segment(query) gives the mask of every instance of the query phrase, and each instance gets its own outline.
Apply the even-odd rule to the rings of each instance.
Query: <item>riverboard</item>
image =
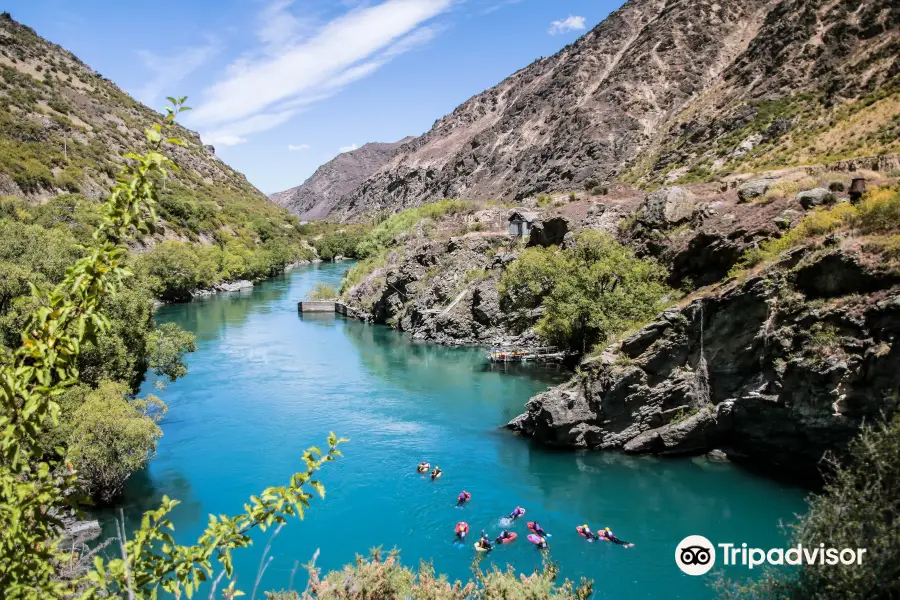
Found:
[[[510,532],[509,537],[502,539],[497,538],[498,543],[505,544],[511,543],[513,541],[517,538],[517,534],[514,532]]]

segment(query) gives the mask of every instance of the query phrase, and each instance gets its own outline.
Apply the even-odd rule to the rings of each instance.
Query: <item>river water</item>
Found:
[[[669,460],[601,453],[544,450],[497,428],[521,412],[526,399],[567,376],[555,369],[491,369],[482,350],[447,348],[414,342],[391,329],[327,315],[297,315],[296,304],[317,283],[338,284],[346,265],[323,264],[302,268],[246,291],[160,309],[158,320],[175,322],[198,335],[198,350],[189,357],[189,375],[158,394],[170,405],[156,459],[129,483],[124,504],[130,528],[164,493],[183,502],[172,515],[178,543],[196,541],[210,514],[236,514],[250,495],[283,483],[302,465],[300,454],[308,445],[323,445],[329,430],[350,438],[342,457],[319,474],[327,489],[326,501],[315,500],[304,521],[291,520],[272,542],[271,560],[259,590],[287,588],[296,561],[306,563],[319,548],[318,566],[336,570],[373,546],[400,547],[402,561],[414,566],[423,558],[453,578],[468,578],[475,553],[471,544],[453,544],[454,525],[463,519],[471,525],[473,538],[483,527],[494,537],[502,530],[500,520],[518,504],[527,509],[526,518],[511,526],[520,539],[489,554],[488,560],[526,572],[540,564],[540,554],[525,538],[525,522],[536,517],[550,534],[551,555],[566,577],[595,579],[595,598],[698,598],[714,596],[706,578],[683,575],[674,564],[674,546],[689,534],[765,548],[786,544],[781,525],[805,509],[805,492],[705,458]],[[239,588],[251,591],[269,534],[255,536],[254,547],[235,553]],[[631,550],[601,542],[589,544],[574,531],[583,522],[596,529],[608,526],[621,538],[636,543]],[[441,466],[445,474],[436,483],[414,472],[420,459]],[[457,494],[466,488],[473,498],[462,510],[455,507]],[[293,585],[302,588],[306,577],[300,568]]]

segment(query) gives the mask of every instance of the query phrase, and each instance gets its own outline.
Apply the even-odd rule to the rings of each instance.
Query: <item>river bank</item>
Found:
[[[778,523],[804,510],[804,491],[705,458],[671,460],[600,453],[560,452],[539,448],[498,428],[519,413],[527,399],[568,377],[560,368],[490,367],[481,351],[418,342],[391,329],[331,315],[297,315],[296,303],[318,283],[337,285],[347,265],[324,263],[298,269],[238,294],[226,294],[160,308],[157,320],[176,322],[197,335],[197,351],[188,357],[189,374],[159,394],[170,405],[156,459],[130,482],[122,503],[130,527],[137,525],[140,512],[156,506],[163,493],[183,502],[172,515],[177,542],[194,541],[206,524],[208,514],[235,514],[249,495],[281,483],[297,467],[301,448],[322,441],[329,430],[351,438],[340,461],[328,465],[320,476],[328,492],[325,502],[313,504],[305,522],[291,521],[272,542],[272,560],[259,589],[286,588],[296,561],[305,562],[319,549],[319,567],[336,570],[372,546],[399,547],[406,565],[432,559],[437,571],[459,578],[468,577],[474,551],[453,544],[453,525],[461,520],[497,536],[501,518],[520,504],[552,534],[551,555],[568,578],[591,577],[629,597],[711,598],[712,594],[703,581],[681,575],[671,558],[672,547],[688,533],[768,547],[784,542]],[[491,554],[488,560],[526,572],[540,563],[540,555],[523,539]],[[586,543],[573,530],[586,521],[593,527],[609,526],[637,546],[631,550]],[[236,554],[236,571],[241,582],[255,578],[268,534],[256,536],[254,547]],[[436,484],[414,473],[420,459],[441,466],[445,474]],[[464,488],[474,496],[464,509],[455,509],[455,497]],[[106,535],[111,531],[110,514],[103,514]],[[305,579],[301,570],[293,584],[298,588]]]

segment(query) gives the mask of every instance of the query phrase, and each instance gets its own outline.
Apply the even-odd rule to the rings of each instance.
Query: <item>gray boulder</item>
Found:
[[[814,189],[801,192],[797,194],[797,199],[803,207],[803,208],[808,210],[814,207],[832,203],[834,200],[834,194],[825,188],[814,188]]]
[[[767,192],[770,186],[774,183],[774,179],[758,179],[756,180],[751,180],[744,183],[738,188],[738,195],[740,203],[747,202],[753,199],[761,197]]]
[[[650,226],[664,227],[681,223],[690,219],[694,214],[697,207],[696,197],[690,192],[678,186],[659,189],[649,194],[646,198],[643,205],[643,221]]]

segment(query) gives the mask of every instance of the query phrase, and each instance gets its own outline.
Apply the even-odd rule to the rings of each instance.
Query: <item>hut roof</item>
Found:
[[[525,210],[525,209],[518,208],[510,211],[508,218],[508,221],[522,221],[526,222],[531,223],[538,219],[538,214]]]

